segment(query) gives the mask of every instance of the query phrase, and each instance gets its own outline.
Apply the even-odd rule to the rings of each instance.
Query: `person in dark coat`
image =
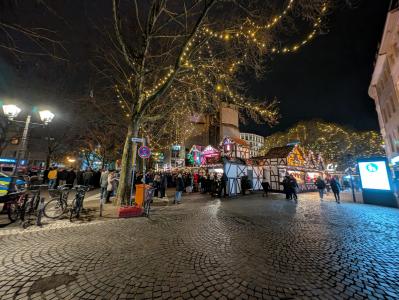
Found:
[[[83,171],[79,170],[76,175],[77,177],[77,183],[78,185],[82,185],[84,184],[83,175]]]
[[[61,186],[66,184],[67,173],[68,173],[66,169],[62,169],[62,170],[58,172],[57,180],[57,184],[55,185],[61,185]]]
[[[316,181],[316,183],[315,183],[317,188],[319,192],[320,198],[320,200],[323,200],[324,193],[325,187],[326,189],[326,184],[324,180],[319,176]]]
[[[182,194],[184,190],[184,182],[182,176],[182,174],[178,174],[178,175],[176,179],[176,190],[174,203],[176,204],[180,204],[181,202]]]
[[[292,197],[290,185],[290,178],[287,174],[284,178],[283,182],[281,183],[283,186],[283,192],[285,193],[286,197],[287,201],[288,200],[292,199]]]
[[[101,172],[100,170],[96,170],[93,175],[91,185],[95,187],[95,188],[99,188],[101,186],[99,185],[101,176]]]
[[[340,196],[341,186],[338,180],[338,178],[334,177],[333,177],[330,182],[330,185],[332,190],[334,194],[335,199],[337,203],[340,203]]]
[[[207,174],[205,180],[205,193],[207,193],[211,192],[211,183],[212,181],[210,177],[210,174]]]
[[[265,195],[267,198],[270,189],[270,185],[266,178],[263,178],[262,183],[263,192],[262,196],[264,197]]]
[[[46,168],[43,173],[43,184],[49,183],[48,182],[48,176],[49,170],[50,169]]]
[[[74,182],[76,178],[76,174],[74,170],[72,169],[70,169],[67,174],[66,179],[66,184],[71,187],[74,185]]]
[[[297,196],[297,190],[299,187],[297,183],[297,181],[293,175],[291,174],[290,176],[289,187],[291,195],[295,202],[297,202],[298,197]]]
[[[221,197],[222,195],[222,190],[223,192],[223,197],[227,197],[227,186],[228,178],[226,174],[224,172],[221,178],[220,186],[219,191],[219,195],[217,196]]]
[[[166,191],[168,183],[168,178],[167,174],[163,173],[161,176],[160,187],[160,198],[164,198],[165,196]]]
[[[201,175],[199,179],[200,191],[202,193],[206,193],[206,177],[203,175]]]
[[[249,187],[248,181],[248,177],[245,173],[241,178],[241,187],[242,195],[245,195],[246,193],[246,191]]]

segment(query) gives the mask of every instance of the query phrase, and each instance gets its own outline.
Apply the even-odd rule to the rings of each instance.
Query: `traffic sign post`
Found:
[[[134,178],[135,174],[136,162],[137,155],[136,154],[133,158],[133,166],[131,174],[131,184],[130,193],[129,204],[131,207],[132,203],[132,199],[134,186]],[[137,143],[141,143],[145,144],[145,140],[144,138],[132,137],[131,140],[133,144],[133,146],[132,148],[135,152]]]
[[[131,140],[133,144],[133,149],[136,149],[136,143],[140,143],[144,144],[138,149],[138,154],[143,160],[143,177],[145,173],[145,159],[147,159],[151,156],[151,152],[150,148],[145,145],[146,140],[143,138],[133,137]],[[130,207],[132,204],[132,200],[134,185],[134,178],[135,174],[136,162],[137,155],[135,155],[133,163],[133,167],[131,177],[131,182],[130,197],[129,201]]]

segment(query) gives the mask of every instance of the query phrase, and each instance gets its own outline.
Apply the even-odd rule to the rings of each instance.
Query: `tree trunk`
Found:
[[[46,165],[45,165],[48,170],[50,167],[51,158],[51,154],[50,151],[49,151],[46,157]]]
[[[118,203],[123,204],[127,204],[129,201],[131,182],[132,168],[133,162],[136,156],[136,147],[132,150],[132,137],[136,137],[138,133],[139,127],[139,121],[132,121],[129,125],[125,141],[122,157],[120,176],[117,194],[117,199]]]

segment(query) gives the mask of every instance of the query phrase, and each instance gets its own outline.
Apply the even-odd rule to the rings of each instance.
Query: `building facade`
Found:
[[[240,133],[240,138],[246,141],[250,146],[250,157],[256,157],[260,155],[260,151],[261,149],[264,145],[264,137],[262,136],[250,133]]]
[[[166,167],[180,167],[184,166],[186,157],[194,145],[205,147],[209,145],[218,146],[225,137],[240,138],[239,123],[239,113],[236,106],[224,103],[216,114],[211,114],[192,116],[191,115],[190,120],[194,127],[194,133],[181,145],[174,145],[170,150],[165,153],[164,163]]]
[[[388,14],[380,46],[377,54],[375,66],[369,90],[369,94],[375,101],[381,131],[385,144],[385,148],[388,159],[392,162],[397,161],[399,156],[399,8],[393,8]]]

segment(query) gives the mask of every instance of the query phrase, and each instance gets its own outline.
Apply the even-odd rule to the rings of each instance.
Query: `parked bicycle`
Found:
[[[4,197],[6,197],[4,205],[6,206],[6,207],[8,218],[12,223],[17,221],[19,219],[23,218],[24,214],[24,207],[27,195],[28,194],[24,191],[18,191],[20,192],[9,193],[9,194]]]
[[[70,210],[70,222],[72,222],[74,217],[78,218],[80,217],[80,213],[82,209],[83,205],[84,198],[86,193],[89,189],[89,187],[87,186],[81,185],[79,185],[74,187],[75,190],[76,188],[76,194],[72,202],[72,204]]]
[[[39,207],[40,203],[44,203],[44,199],[41,195],[41,188],[48,186],[46,185],[29,185],[29,190],[27,190],[27,194],[25,198],[25,201],[23,205],[23,210],[20,218],[23,226],[25,228],[31,224],[32,218],[36,219],[36,224],[41,226],[41,213],[42,215],[41,207]]]
[[[68,208],[68,200],[69,194],[71,189],[69,185],[63,185],[61,186],[60,186],[56,189],[50,189],[49,192],[50,200],[45,204],[44,209],[44,214],[47,218],[56,219],[60,218],[63,214],[67,212]]]
[[[150,213],[150,209],[153,197],[156,189],[154,188],[149,188],[151,189],[146,189],[145,195],[144,208],[143,215],[147,217],[149,217]]]

